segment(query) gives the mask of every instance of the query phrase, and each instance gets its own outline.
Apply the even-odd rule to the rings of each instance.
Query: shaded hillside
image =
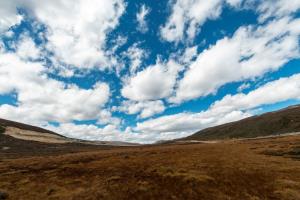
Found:
[[[300,105],[296,106],[293,106],[274,112],[264,114],[257,116],[247,118],[239,121],[213,127],[202,130],[192,135],[185,138],[179,140],[212,140],[219,139],[242,138],[249,138],[263,136],[275,135],[294,132],[300,132]]]

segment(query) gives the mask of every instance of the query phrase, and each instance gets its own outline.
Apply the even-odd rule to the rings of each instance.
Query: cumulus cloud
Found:
[[[169,139],[178,137],[182,136],[186,136],[199,130],[212,126],[228,122],[235,121],[247,117],[252,116],[248,113],[245,113],[241,111],[223,112],[222,111],[216,112],[209,110],[198,113],[181,113],[173,115],[169,115],[161,117],[155,119],[151,119],[137,124],[135,130],[145,133],[149,133],[153,132],[158,134],[165,133],[169,133],[170,137]]]
[[[122,120],[121,119],[117,117],[113,117],[111,111],[107,109],[102,109],[99,114],[99,118],[98,119],[97,124],[102,125],[110,124],[112,125],[119,126],[122,122]]]
[[[122,96],[123,96],[131,100],[140,101],[151,100],[155,100],[167,97],[171,95],[173,91],[173,88],[175,84],[178,73],[183,68],[171,59],[168,63],[162,63],[159,61],[154,65],[148,67],[142,71],[138,72],[135,76],[131,77],[126,81],[125,86],[121,89]]]
[[[115,141],[126,141],[144,143],[149,143],[161,140],[168,140],[187,136],[199,130],[209,127],[217,125],[242,119],[253,115],[250,111],[262,105],[271,104],[291,99],[296,99],[300,100],[300,73],[289,77],[279,79],[266,84],[252,91],[247,94],[241,93],[234,95],[228,95],[211,105],[210,109],[196,113],[189,113],[187,112],[170,115],[168,115],[138,123],[136,127],[132,129],[128,126],[125,131],[119,130],[116,126],[110,125],[100,128],[94,125],[76,125],[71,123],[61,124],[61,126],[52,128],[54,130],[70,137],[92,140]],[[275,93],[274,91],[279,91]]]
[[[17,4],[18,4],[16,0],[4,1],[6,0],[1,0],[0,3],[0,34],[6,31],[11,27],[18,24],[22,21],[23,17],[19,14],[17,12]]]
[[[128,48],[128,50],[123,54],[128,57],[130,61],[130,74],[135,74],[136,72],[139,68],[142,63],[143,60],[146,56],[147,58],[147,52],[143,49],[139,47],[137,43],[134,44]]]
[[[182,113],[171,115],[163,116],[155,119],[151,119],[137,124],[135,130],[145,133],[152,133],[154,132],[158,134],[165,133],[169,133],[173,137],[178,137],[184,135],[188,135],[196,131],[209,127],[242,119],[251,116],[250,110],[263,105],[266,105],[284,101],[291,99],[296,99],[300,100],[300,74],[297,74],[290,77],[279,79],[268,83],[246,94],[241,93],[234,95],[228,95],[212,104],[212,105],[208,110],[197,113]]]
[[[17,47],[16,51],[17,55],[23,59],[27,60],[30,59],[34,60],[38,58],[39,58],[40,54],[40,50],[39,49],[34,42],[32,38],[25,34],[25,35],[22,36],[17,45]]]
[[[148,144],[156,142],[156,141],[173,139],[175,138],[187,136],[187,133],[178,132],[174,133],[168,132],[163,132],[159,133],[155,132],[146,132],[148,133],[141,132],[137,132],[128,127],[124,131],[120,130],[117,126],[112,125],[108,125],[101,127],[94,125],[88,125],[84,124],[80,125],[72,123],[63,123],[56,127],[50,125],[44,126],[48,129],[61,134],[67,137],[95,141],[115,141],[128,142],[144,144]]]
[[[138,30],[143,33],[147,32],[148,31],[148,27],[145,17],[146,19],[146,17],[149,13],[150,12],[150,8],[149,8],[144,5],[142,5],[140,9],[139,13],[136,14],[136,18],[138,23]]]
[[[300,5],[299,1],[275,0],[277,1],[269,0],[263,1],[255,0],[251,1],[243,0],[213,0],[209,1],[199,0],[177,0],[173,6],[172,4],[172,9],[171,14],[168,19],[164,26],[161,27],[161,35],[164,40],[171,42],[178,42],[183,40],[186,35],[189,40],[194,39],[195,35],[201,30],[201,26],[208,20],[214,20],[220,17],[221,14],[224,7],[227,5],[237,9],[251,9],[255,10],[259,15],[259,21],[263,22],[267,19],[273,17],[279,18],[290,15],[296,13],[300,9]]]
[[[141,102],[132,101],[128,100],[130,101],[124,101],[120,107],[119,110],[124,112],[128,114],[138,114],[139,112],[139,118],[147,118],[159,113],[163,112],[165,109],[165,107],[163,101],[159,100],[153,101],[139,101]]]
[[[292,19],[286,17],[279,20],[270,21],[267,25],[257,27],[249,26],[240,27],[231,38],[226,37],[220,40],[214,45],[199,54],[196,60],[188,68],[183,77],[179,82],[175,97],[171,98],[170,102],[180,102],[215,93],[219,87],[227,83],[237,81],[248,79],[261,76],[267,72],[276,70],[291,59],[300,57],[298,40],[300,32],[300,19]]]
[[[49,125],[46,127],[49,128],[49,129],[62,134],[67,137],[80,139],[85,140],[89,140],[94,141],[92,140],[107,141],[124,141],[124,140],[121,136],[120,132],[115,125],[107,125],[102,128],[99,127],[95,125],[88,125],[84,124],[80,125],[77,125],[73,123],[63,123],[56,127]]]
[[[119,17],[123,14],[125,7],[122,0],[103,1],[99,0],[84,0],[66,1],[60,0],[44,1],[43,3],[33,0],[26,1],[14,0],[10,1],[0,1],[0,15],[2,15],[0,23],[0,29],[7,29],[12,26],[17,24],[23,19],[17,12],[17,8],[22,8],[28,11],[34,19],[46,26],[47,30],[46,34],[47,42],[47,49],[54,53],[54,59],[65,64],[81,68],[90,68],[95,67],[103,69],[111,66],[113,58],[110,57],[109,53],[105,51],[105,46],[106,34],[119,23]]]
[[[264,21],[270,17],[274,17],[279,18],[296,13],[300,8],[300,1],[298,0],[293,1],[281,0],[275,0],[277,1],[270,0],[266,0],[261,2],[258,7],[258,12],[261,13],[259,19],[262,23]]]
[[[242,0],[212,0],[208,1],[202,0],[177,0],[175,4],[172,7],[171,14],[167,21],[165,25],[161,27],[161,34],[162,38],[170,42],[178,42],[182,40],[186,35],[190,40],[194,39],[195,35],[200,31],[200,27],[208,20],[212,20],[218,18],[222,11],[223,6],[225,2],[232,6],[236,6],[240,4]]]
[[[47,128],[54,131],[62,134],[68,137],[81,139],[85,140],[108,141],[118,141],[138,143],[152,143],[156,141],[169,139],[173,136],[168,133],[163,133],[159,134],[155,133],[143,133],[132,131],[129,127],[124,131],[122,131],[117,127],[113,125],[108,125],[103,127],[99,127],[94,125],[77,125],[73,123],[64,123],[57,127],[48,125]]]
[[[161,29],[161,36],[166,40],[171,42],[173,41],[177,42],[182,39],[185,32],[190,39],[194,38],[197,30],[196,29],[198,25],[202,25],[207,19],[212,19],[216,18],[220,15],[221,7],[221,1],[219,0],[206,1],[200,0],[195,1],[193,0],[177,0],[172,9],[172,13],[167,22]]]
[[[189,64],[197,55],[197,46],[192,46],[194,47],[190,47],[186,48],[183,54],[180,58],[180,61],[184,64]]]
[[[14,91],[17,95],[17,105],[11,105],[5,104],[0,106],[0,116],[6,118],[24,121],[38,124],[49,121],[66,122],[74,120],[81,120],[94,119],[100,115],[101,107],[103,107],[108,100],[110,95],[109,86],[105,83],[98,82],[90,89],[82,89],[75,85],[71,84],[67,84],[47,77],[46,70],[42,63],[36,62],[27,62],[20,59],[17,54],[9,53],[0,53],[0,94],[8,94]]]
[[[170,1],[171,13],[166,22],[159,27],[161,39],[174,43],[168,44],[170,55],[155,55],[146,63],[147,56],[155,53],[150,47],[147,51],[143,47],[148,47],[148,37],[144,40],[132,38],[126,31],[121,33],[116,29],[127,4],[122,0],[76,0],[72,1],[56,0],[42,2],[35,0],[0,0],[0,95],[11,96],[15,101],[0,105],[0,113],[1,117],[37,125],[46,125],[50,128],[67,136],[91,140],[113,140],[137,142],[149,142],[186,136],[200,129],[251,116],[252,110],[260,106],[292,99],[299,99],[299,75],[279,79],[268,83],[246,94],[242,92],[250,85],[246,83],[263,76],[268,72],[277,70],[289,61],[300,57],[299,42],[300,28],[300,19],[295,17],[298,13],[300,6],[299,1],[276,0],[254,1],[238,0],[180,0]],[[232,36],[225,36],[200,53],[201,44],[195,44],[194,39],[207,20],[218,20],[225,6],[237,9],[252,9],[258,16],[258,24],[244,25],[238,28]],[[184,111],[184,107],[179,107],[180,113],[156,118],[152,116],[163,113],[173,103],[179,104],[183,102],[212,94],[216,94],[219,88],[230,82],[245,82],[237,90],[238,94],[228,95],[212,104],[208,109],[197,113]],[[150,25],[147,20],[151,8],[141,4],[139,10],[131,19],[138,30],[146,35]],[[114,116],[114,111],[137,116],[137,123],[135,127],[124,127],[127,121]],[[22,26],[22,34],[14,29],[23,21],[30,26]],[[110,82],[121,81],[111,87],[106,82],[96,80],[107,80],[113,77]],[[93,119],[93,125],[75,123]],[[92,86],[81,85],[81,81],[93,82]],[[74,76],[80,74],[80,83],[73,81]],[[58,122],[58,127],[50,126],[51,122]],[[160,39],[158,45],[164,46],[165,42]],[[95,69],[90,77],[83,76]],[[158,56],[156,63],[150,65]]]
[[[292,76],[285,78],[281,78],[277,80],[268,83],[252,91],[247,94],[240,93],[235,95],[226,95],[222,100],[215,102],[211,109],[215,110],[219,110],[219,109],[228,111],[237,110],[246,110],[254,108],[259,106],[271,104],[285,101],[291,99],[296,99],[300,100],[300,74],[296,74]]]
[[[96,66],[100,68],[104,68],[109,65],[109,61],[104,50],[106,35],[108,31],[112,29],[118,24],[118,20],[124,10],[124,6],[121,0],[104,1],[94,0],[85,0],[67,1],[55,0],[42,3],[36,2],[32,5],[33,12],[36,18],[41,22],[46,25],[48,29],[47,34],[48,42],[48,48],[53,51],[57,59],[67,64],[74,65],[78,67],[92,67]]]

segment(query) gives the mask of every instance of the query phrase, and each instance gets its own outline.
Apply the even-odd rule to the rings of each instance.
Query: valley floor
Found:
[[[280,199],[293,200],[300,199],[300,135],[275,138],[271,138],[252,140],[230,141],[208,144],[174,144],[119,148],[103,149],[84,148],[84,152],[80,152],[80,146],[71,151],[60,151],[56,154],[38,153],[35,155],[25,154],[15,152],[6,154],[4,149],[1,150],[0,159],[0,197],[11,199],[198,199],[211,200],[226,199],[237,200]]]

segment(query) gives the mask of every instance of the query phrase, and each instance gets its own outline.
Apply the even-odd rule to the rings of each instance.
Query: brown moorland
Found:
[[[1,150],[0,159],[0,197],[10,199],[154,199],[199,199],[210,200],[226,199],[237,200],[280,199],[293,200],[300,199],[300,135],[248,140],[231,140],[210,144],[205,143],[156,145],[135,147],[113,147],[106,149],[99,149],[99,147],[73,146],[66,147],[62,150],[53,153],[54,147],[50,145],[52,151],[46,151],[47,146],[39,147],[29,153],[22,152],[23,145],[19,145],[19,151],[14,153],[11,149]]]

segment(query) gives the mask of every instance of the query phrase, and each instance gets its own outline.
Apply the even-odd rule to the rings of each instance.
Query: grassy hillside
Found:
[[[235,122],[230,123],[218,126],[205,129],[185,138],[179,140],[210,140],[219,139],[242,138],[248,138],[262,136],[274,135],[293,132],[300,132],[300,105],[297,106],[292,106],[285,109],[274,112],[272,112],[261,115],[248,118]]]

